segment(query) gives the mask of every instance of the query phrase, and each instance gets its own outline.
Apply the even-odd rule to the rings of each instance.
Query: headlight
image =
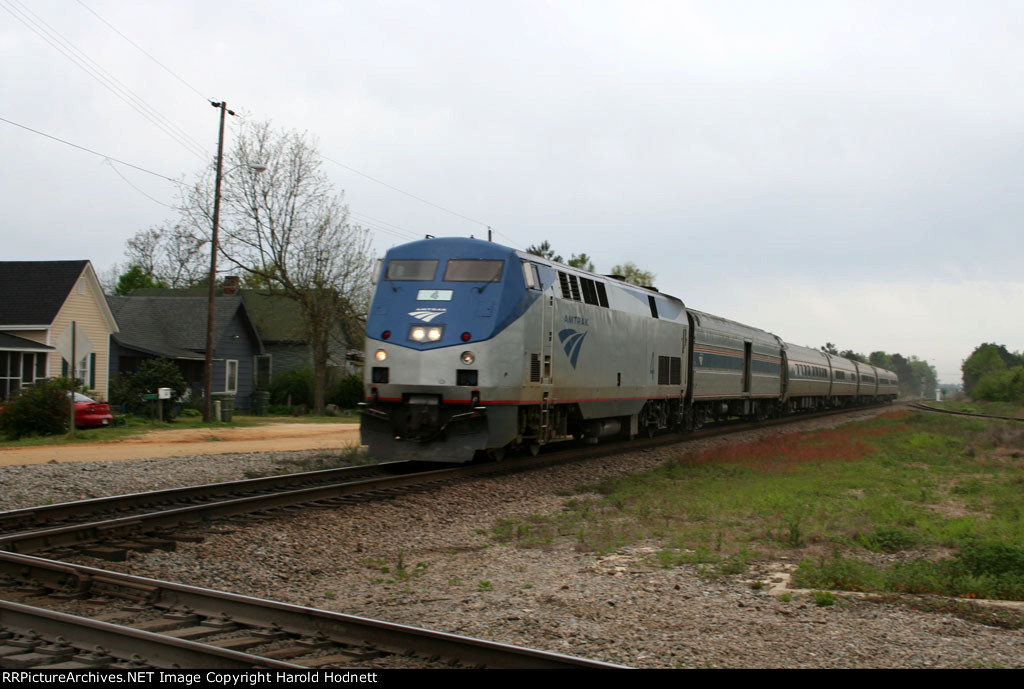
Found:
[[[378,349],[375,354],[376,360],[381,361],[385,361],[387,357],[387,353],[382,349]]]
[[[409,331],[409,339],[415,342],[423,343],[424,342],[436,342],[442,339],[444,328],[443,326],[426,326],[412,325]]]
[[[467,366],[473,364],[475,360],[475,355],[469,351],[464,351],[460,356],[462,363]]]

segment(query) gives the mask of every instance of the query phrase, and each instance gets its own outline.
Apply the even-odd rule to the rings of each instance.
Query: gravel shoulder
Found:
[[[800,552],[782,552],[740,576],[706,579],[690,566],[665,569],[655,566],[656,542],[634,543],[606,556],[578,550],[570,539],[534,549],[520,549],[495,541],[490,534],[498,519],[561,511],[579,485],[654,467],[680,450],[668,447],[516,475],[468,481],[427,492],[337,509],[307,511],[273,522],[214,526],[203,543],[180,545],[176,553],[131,554],[127,562],[114,564],[81,557],[80,563],[154,577],[642,667],[823,668],[1024,667],[1024,632],[985,626],[947,614],[849,597],[830,607],[816,607],[808,596],[795,594],[785,603],[767,587],[752,588],[752,580],[768,582],[800,560]],[[258,453],[130,461],[0,467],[0,508],[239,477],[246,473],[286,470],[324,453]],[[752,440],[767,429],[701,442],[707,444]],[[828,419],[787,426],[785,432],[838,424]]]

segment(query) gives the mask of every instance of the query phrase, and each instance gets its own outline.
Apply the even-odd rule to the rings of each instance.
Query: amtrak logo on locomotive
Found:
[[[445,313],[446,309],[440,308],[442,309],[423,308],[409,313],[408,315],[428,323],[438,316],[439,316]]]
[[[583,341],[586,336],[587,332],[579,332],[568,328],[560,331],[558,335],[561,342],[573,368],[576,368],[577,361]]]

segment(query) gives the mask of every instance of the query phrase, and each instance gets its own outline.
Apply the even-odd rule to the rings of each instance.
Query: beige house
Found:
[[[94,269],[88,260],[73,261],[0,262],[0,399],[9,398],[24,386],[41,379],[73,374],[84,382],[97,400],[107,400],[109,391],[108,384],[110,335],[119,331],[116,322],[107,304]]]

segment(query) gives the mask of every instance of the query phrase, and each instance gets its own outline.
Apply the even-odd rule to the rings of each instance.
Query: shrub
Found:
[[[302,368],[289,371],[274,376],[270,384],[271,404],[276,405],[303,405],[311,406],[313,399],[313,371],[309,368]]]
[[[69,390],[77,390],[81,388],[68,378],[57,378],[38,382],[21,390],[18,396],[4,403],[0,416],[0,423],[6,436],[11,440],[33,435],[52,435],[65,433],[69,423],[70,404],[68,396]]]
[[[179,400],[187,389],[187,384],[178,367],[172,360],[166,359],[154,358],[144,360],[136,371],[122,373],[112,380],[110,386],[110,399],[113,404],[127,406],[129,410],[145,415],[154,415],[153,402],[144,402],[142,395],[156,393],[159,388],[171,388],[171,400]],[[164,411],[165,418],[171,418],[177,405],[165,404]]]
[[[351,376],[341,380],[328,397],[328,402],[335,404],[340,408],[345,409],[351,409],[357,407],[364,397],[364,385],[362,379],[356,376]]]

